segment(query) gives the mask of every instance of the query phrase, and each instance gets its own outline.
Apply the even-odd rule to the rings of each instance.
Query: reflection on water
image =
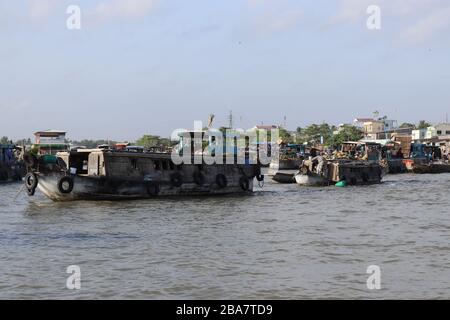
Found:
[[[263,189],[256,188],[255,195],[144,200],[124,202],[85,202],[55,203],[38,194],[30,199],[24,192],[13,200],[21,184],[0,184],[0,298],[143,298],[150,299],[173,298],[238,298],[450,298],[450,222],[448,188],[450,174],[436,175],[410,175],[388,176],[382,185],[344,188],[301,188],[296,185],[280,185],[267,182]],[[81,268],[81,290],[66,290],[66,267],[78,264]],[[381,266],[382,289],[371,291],[366,286],[368,265]]]

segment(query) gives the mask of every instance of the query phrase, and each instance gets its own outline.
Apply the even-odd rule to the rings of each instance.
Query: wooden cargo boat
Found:
[[[450,164],[441,162],[428,162],[430,163],[413,164],[411,170],[412,173],[421,174],[431,174],[446,173],[450,173]]]
[[[253,164],[187,164],[175,165],[172,161],[170,154],[160,153],[149,153],[123,150],[95,149],[78,149],[37,158],[29,156],[29,172],[25,178],[25,184],[29,195],[33,195],[37,187],[49,198],[56,201],[83,200],[102,200],[151,198],[159,196],[200,195],[238,193],[247,193],[252,192],[255,177],[262,182],[259,165]]]
[[[317,169],[317,165],[311,164],[310,160],[306,160],[299,171],[295,176],[295,179],[298,184],[308,186],[320,186],[334,184],[345,181],[347,185],[361,185],[381,183],[382,177],[382,169],[380,163],[365,161],[343,160],[325,160],[322,169]]]
[[[440,148],[436,146],[429,146],[421,144],[415,144],[411,146],[412,150],[412,158],[403,160],[408,172],[419,174],[426,174],[449,173],[450,171],[450,164],[442,158],[442,153]]]

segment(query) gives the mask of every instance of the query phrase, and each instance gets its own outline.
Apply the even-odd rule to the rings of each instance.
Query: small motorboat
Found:
[[[272,176],[272,180],[276,182],[285,184],[294,183],[296,182],[294,178],[295,172],[297,171],[292,171],[286,170],[284,171],[279,171],[275,172]]]
[[[329,185],[329,184],[328,180],[324,177],[316,174],[305,174],[303,173],[299,172],[294,175],[295,182],[300,185],[305,186],[325,186]]]

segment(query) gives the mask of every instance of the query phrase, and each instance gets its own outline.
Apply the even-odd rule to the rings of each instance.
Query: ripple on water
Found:
[[[305,298],[450,298],[450,262],[449,245],[450,217],[447,213],[450,202],[447,192],[450,175],[400,175],[386,177],[384,184],[357,188],[302,188],[295,185],[281,185],[267,181],[263,189],[257,188],[253,196],[238,196],[143,200],[126,202],[95,202],[53,203],[39,194],[30,199],[22,193],[12,201],[20,188],[18,184],[0,185],[0,298],[117,298],[134,299],[139,298],[160,299],[173,298],[214,299],[223,298],[262,299]],[[76,292],[65,289],[66,267],[76,263],[82,268],[82,291]],[[382,291],[375,292],[366,289],[367,267],[373,264],[379,265],[382,271]]]

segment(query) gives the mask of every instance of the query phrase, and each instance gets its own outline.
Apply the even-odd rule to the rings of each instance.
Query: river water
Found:
[[[449,192],[450,174],[435,175],[408,175],[386,176],[382,185],[341,188],[303,188],[296,185],[280,185],[267,181],[263,189],[256,187],[254,195],[239,196],[165,199],[120,202],[88,202],[54,203],[38,192],[30,199],[24,191],[14,200],[21,184],[0,184],[0,298],[57,299],[123,298],[128,299],[300,299],[327,298],[350,299],[427,298],[450,298],[450,201]],[[75,264],[81,269],[81,290],[66,289],[67,268]],[[369,265],[378,265],[381,271],[381,290],[368,290],[366,282],[369,276],[366,272]]]

